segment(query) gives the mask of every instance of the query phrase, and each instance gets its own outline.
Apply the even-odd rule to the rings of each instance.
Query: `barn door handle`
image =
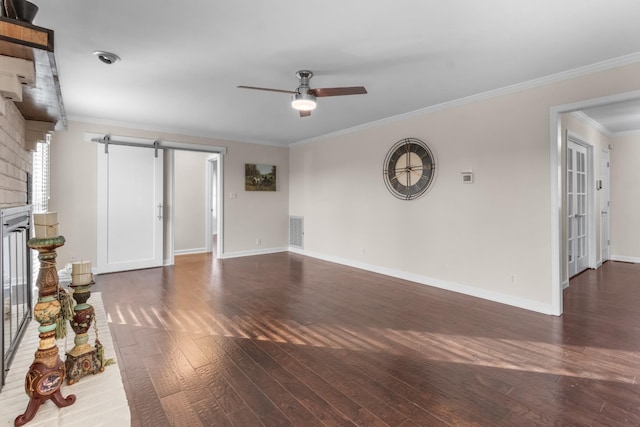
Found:
[[[163,207],[161,203],[160,204],[159,203],[157,207],[158,209],[158,220],[162,220],[163,215],[162,217],[163,212],[162,211],[162,207]]]

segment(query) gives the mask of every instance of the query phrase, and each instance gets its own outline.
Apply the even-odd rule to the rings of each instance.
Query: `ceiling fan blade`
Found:
[[[317,97],[338,96],[348,95],[367,94],[366,89],[362,86],[358,86],[356,87],[346,87],[326,88],[322,88],[311,89],[307,92]]]
[[[292,94],[298,93],[296,91],[284,90],[267,88],[259,87],[248,86],[240,85],[241,86],[237,86],[237,88],[242,88],[247,89],[258,90],[276,92]]]
[[[300,113],[300,117],[309,117],[311,115],[311,111],[304,111],[300,110],[299,113]]]

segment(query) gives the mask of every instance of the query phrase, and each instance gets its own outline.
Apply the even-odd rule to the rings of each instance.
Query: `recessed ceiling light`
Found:
[[[98,57],[99,60],[104,63],[110,65],[120,60],[121,58],[115,54],[113,53],[102,51],[95,51],[93,54]]]

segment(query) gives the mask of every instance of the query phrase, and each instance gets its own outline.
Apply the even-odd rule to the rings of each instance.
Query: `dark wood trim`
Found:
[[[5,17],[0,16],[0,40],[6,41],[14,45],[19,45],[54,52],[54,34],[53,30],[40,27],[24,22]]]

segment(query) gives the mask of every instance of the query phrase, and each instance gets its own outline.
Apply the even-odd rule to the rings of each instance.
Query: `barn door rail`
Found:
[[[124,141],[114,140],[111,139],[110,135],[106,135],[101,138],[96,138],[92,139],[92,141],[104,144],[104,148],[105,154],[108,154],[109,145],[116,145],[137,147],[146,148],[153,148],[155,152],[155,157],[158,158],[158,150],[161,149],[160,145],[160,141],[157,140],[153,141],[151,145],[141,142]],[[164,149],[164,147],[161,148]]]
[[[200,152],[208,152],[226,154],[226,147],[216,146],[211,145],[166,141],[158,139],[149,139],[135,138],[120,136],[115,136],[107,134],[100,136],[92,134],[89,141],[104,144],[105,154],[108,154],[109,146],[114,145],[118,145],[153,149],[155,157],[158,158],[158,150],[176,150]]]

